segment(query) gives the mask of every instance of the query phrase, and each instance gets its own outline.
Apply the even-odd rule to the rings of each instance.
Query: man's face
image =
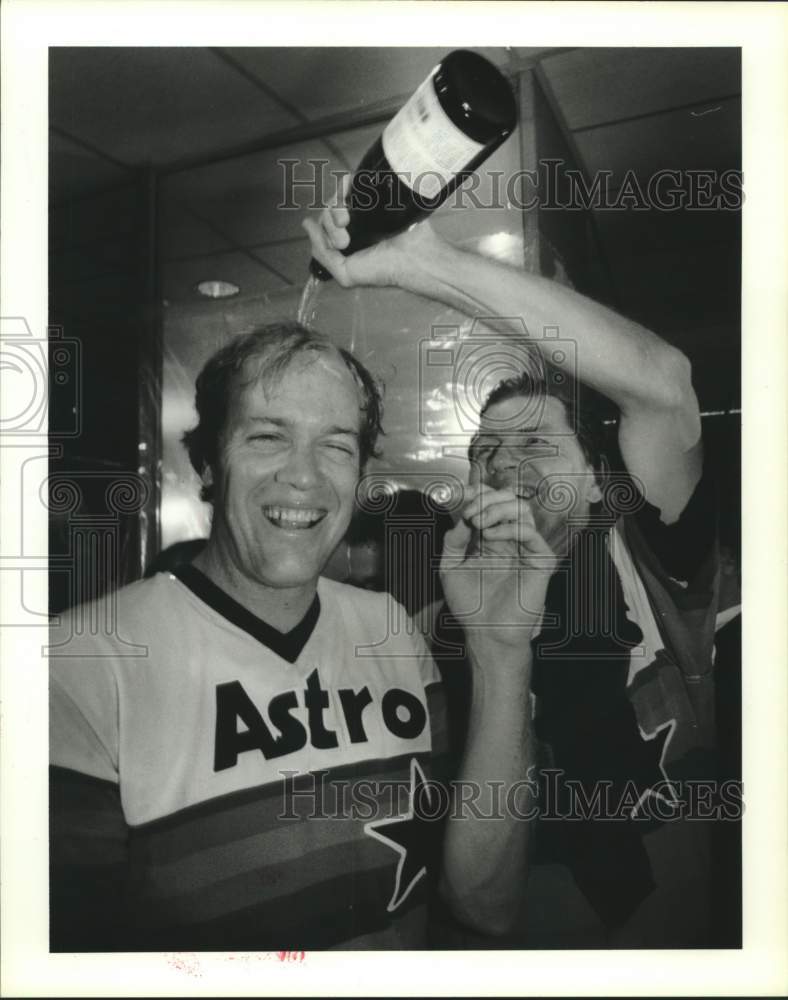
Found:
[[[213,473],[215,486],[214,517],[211,542],[215,552],[241,585],[260,584],[277,589],[313,587],[322,569],[345,532],[351,516],[359,468],[359,393],[351,374],[339,358],[327,353],[298,355],[274,381],[255,380],[239,388],[231,401],[226,426],[221,438],[217,466]],[[252,374],[261,361],[255,358],[250,366]],[[241,382],[248,380],[250,372],[245,372]]]
[[[593,470],[568,422],[564,404],[555,397],[546,396],[543,407],[534,405],[534,400],[521,395],[495,402],[485,413],[470,449],[472,483],[479,482],[493,489],[508,489],[528,501],[538,531],[556,552],[562,552],[566,538],[566,523],[569,518],[587,519],[590,504],[600,499],[600,493]],[[560,499],[572,498],[568,507]]]

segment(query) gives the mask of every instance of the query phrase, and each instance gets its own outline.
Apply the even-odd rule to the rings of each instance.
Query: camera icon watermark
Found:
[[[81,346],[78,340],[65,337],[61,328],[53,327],[48,330],[48,337],[36,338],[22,317],[0,318],[0,368],[3,372],[5,387],[0,404],[0,435],[17,436],[47,436],[59,438],[77,437],[81,430]]]
[[[419,432],[426,437],[467,438],[478,430],[481,414],[493,389],[505,382],[518,386],[514,394],[520,405],[508,408],[505,417],[489,415],[489,429],[502,433],[514,433],[525,427],[540,426],[548,394],[558,394],[575,404],[566,407],[569,416],[577,411],[577,345],[575,340],[561,337],[557,327],[544,327],[540,338],[530,335],[521,317],[477,317],[467,331],[458,326],[433,326],[430,338],[419,343]],[[450,409],[449,417],[436,428],[436,409]],[[572,434],[575,430],[570,421],[563,433]]]

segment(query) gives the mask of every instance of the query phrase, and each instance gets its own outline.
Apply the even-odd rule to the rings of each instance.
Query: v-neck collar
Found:
[[[320,600],[317,594],[302,620],[289,632],[281,632],[254,614],[210,580],[205,574],[192,564],[185,564],[172,569],[173,575],[206,604],[229,621],[249,634],[291,664],[295,662],[308,641],[317,623],[320,612]]]

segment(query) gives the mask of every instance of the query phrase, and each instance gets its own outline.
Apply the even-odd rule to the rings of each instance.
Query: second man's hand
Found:
[[[471,647],[477,650],[488,645],[522,648],[525,629],[528,634],[540,623],[548,583],[557,563],[555,554],[537,530],[528,502],[511,491],[471,486],[467,491],[461,519],[445,536],[441,567],[441,579],[449,609],[462,624]]]

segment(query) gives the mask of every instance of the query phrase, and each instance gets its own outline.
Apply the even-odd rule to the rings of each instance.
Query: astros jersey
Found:
[[[231,599],[192,566],[126,587],[99,603],[66,613],[52,635],[51,703],[53,951],[72,947],[79,934],[66,914],[80,913],[113,950],[257,950],[341,947],[423,947],[426,893],[433,873],[440,824],[426,817],[433,767],[442,755],[443,728],[440,685],[431,658],[402,611],[390,598],[321,579],[314,604],[293,632],[281,634]]]

